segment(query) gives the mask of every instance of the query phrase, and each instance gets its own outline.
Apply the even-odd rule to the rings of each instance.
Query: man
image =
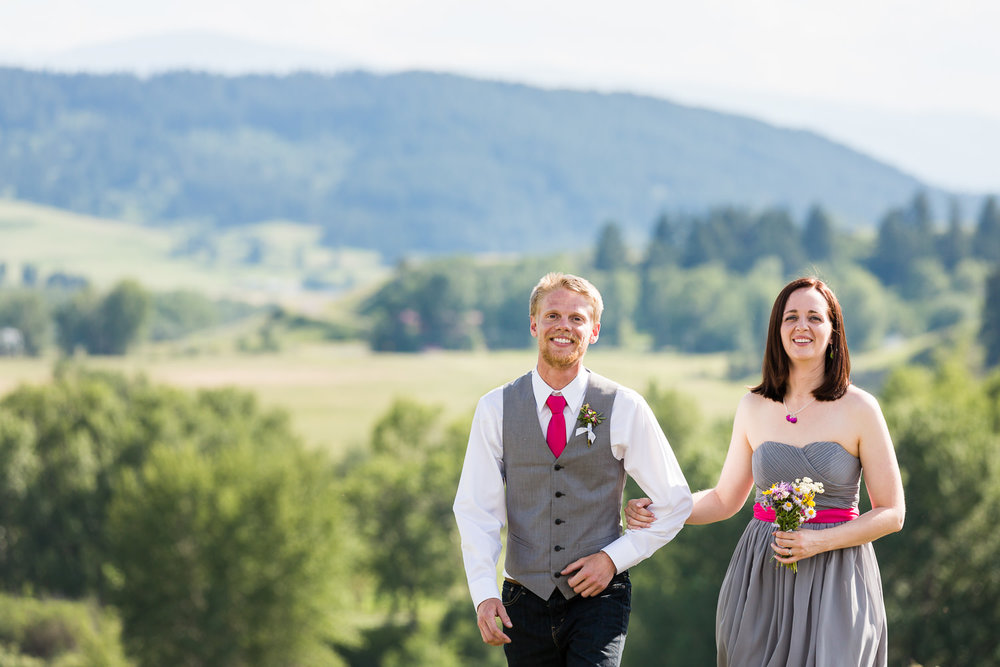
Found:
[[[663,433],[643,397],[584,368],[583,359],[589,345],[598,340],[603,303],[599,291],[585,279],[572,275],[549,273],[532,290],[529,310],[531,335],[539,340],[536,369],[482,397],[476,409],[454,509],[461,537],[465,568],[484,643],[503,645],[509,665],[619,665],[627,631],[631,591],[627,570],[678,534],[693,506],[689,488]],[[622,531],[620,512],[626,473],[632,476],[657,506],[654,531]],[[501,549],[501,530],[506,523],[508,532],[502,596],[497,584],[496,568]]]

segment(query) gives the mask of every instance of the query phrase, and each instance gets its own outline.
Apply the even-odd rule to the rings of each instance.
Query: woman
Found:
[[[687,524],[706,524],[729,518],[741,509],[750,490],[756,486],[755,514],[738,542],[719,593],[716,629],[718,665],[737,667],[887,665],[887,632],[879,570],[871,541],[902,529],[905,511],[901,478],[885,420],[874,397],[849,383],[850,366],[840,305],[831,290],[817,278],[800,278],[786,285],[776,299],[771,313],[761,382],[739,401],[730,445],[717,486],[694,494],[694,508]],[[825,491],[815,497],[817,517],[791,533],[777,530],[762,506],[762,493],[775,483],[806,477],[823,483]],[[629,501],[626,511],[630,528],[642,528],[652,520],[647,498]],[[860,477],[863,470],[872,509],[857,517]],[[777,564],[796,565],[797,573]]]

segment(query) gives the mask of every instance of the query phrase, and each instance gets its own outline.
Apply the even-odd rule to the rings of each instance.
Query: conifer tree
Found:
[[[595,250],[594,269],[611,272],[627,267],[628,263],[627,250],[620,225],[614,221],[609,221],[601,228]]]
[[[896,286],[901,284],[905,281],[909,264],[915,256],[913,245],[913,235],[906,225],[904,212],[899,209],[893,209],[884,216],[879,226],[876,247],[870,261],[870,270],[886,285]]]
[[[937,243],[938,257],[945,268],[950,271],[954,269],[957,264],[969,254],[969,240],[963,225],[961,209],[959,203],[953,199],[951,203],[948,226]]]
[[[643,268],[647,271],[651,269],[672,265],[677,261],[678,253],[675,236],[676,232],[675,226],[668,215],[664,213],[656,221],[643,265]]]
[[[1000,364],[1000,263],[986,280],[985,300],[983,310],[981,330],[981,337],[985,350],[985,363],[987,367],[993,367]]]
[[[754,222],[747,244],[746,262],[740,267],[748,271],[756,261],[762,258],[772,256],[781,260],[785,272],[792,273],[800,270],[804,254],[801,244],[799,231],[787,211],[775,208],[764,211]]]
[[[814,205],[810,210],[807,216],[802,237],[802,245],[808,260],[816,262],[831,260],[834,255],[833,242],[834,244],[833,224],[827,212],[820,205]]]
[[[992,262],[1000,262],[1000,209],[995,196],[989,196],[984,203],[978,221],[974,236],[973,251],[977,257]]]
[[[911,260],[931,256],[934,252],[933,241],[934,243],[933,215],[928,197],[925,191],[920,191],[914,196],[909,205],[903,212],[903,219],[907,232],[907,238],[909,249],[911,253]]]

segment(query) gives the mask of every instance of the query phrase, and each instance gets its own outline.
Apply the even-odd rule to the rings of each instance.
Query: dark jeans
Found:
[[[503,587],[502,601],[514,627],[505,630],[512,642],[503,646],[510,667],[619,667],[626,637],[631,605],[631,586],[627,571],[615,576],[607,588],[597,596],[586,598],[575,596],[567,601],[557,588],[548,600],[544,600],[520,585],[505,580]]]

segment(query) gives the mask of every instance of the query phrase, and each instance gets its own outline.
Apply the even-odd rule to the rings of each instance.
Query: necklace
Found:
[[[814,396],[813,399],[809,401],[804,405],[797,410],[793,411],[790,411],[785,403],[784,398],[782,401],[783,406],[787,412],[785,419],[790,423],[794,424],[798,421],[796,415],[806,409],[809,405],[817,399]]]

